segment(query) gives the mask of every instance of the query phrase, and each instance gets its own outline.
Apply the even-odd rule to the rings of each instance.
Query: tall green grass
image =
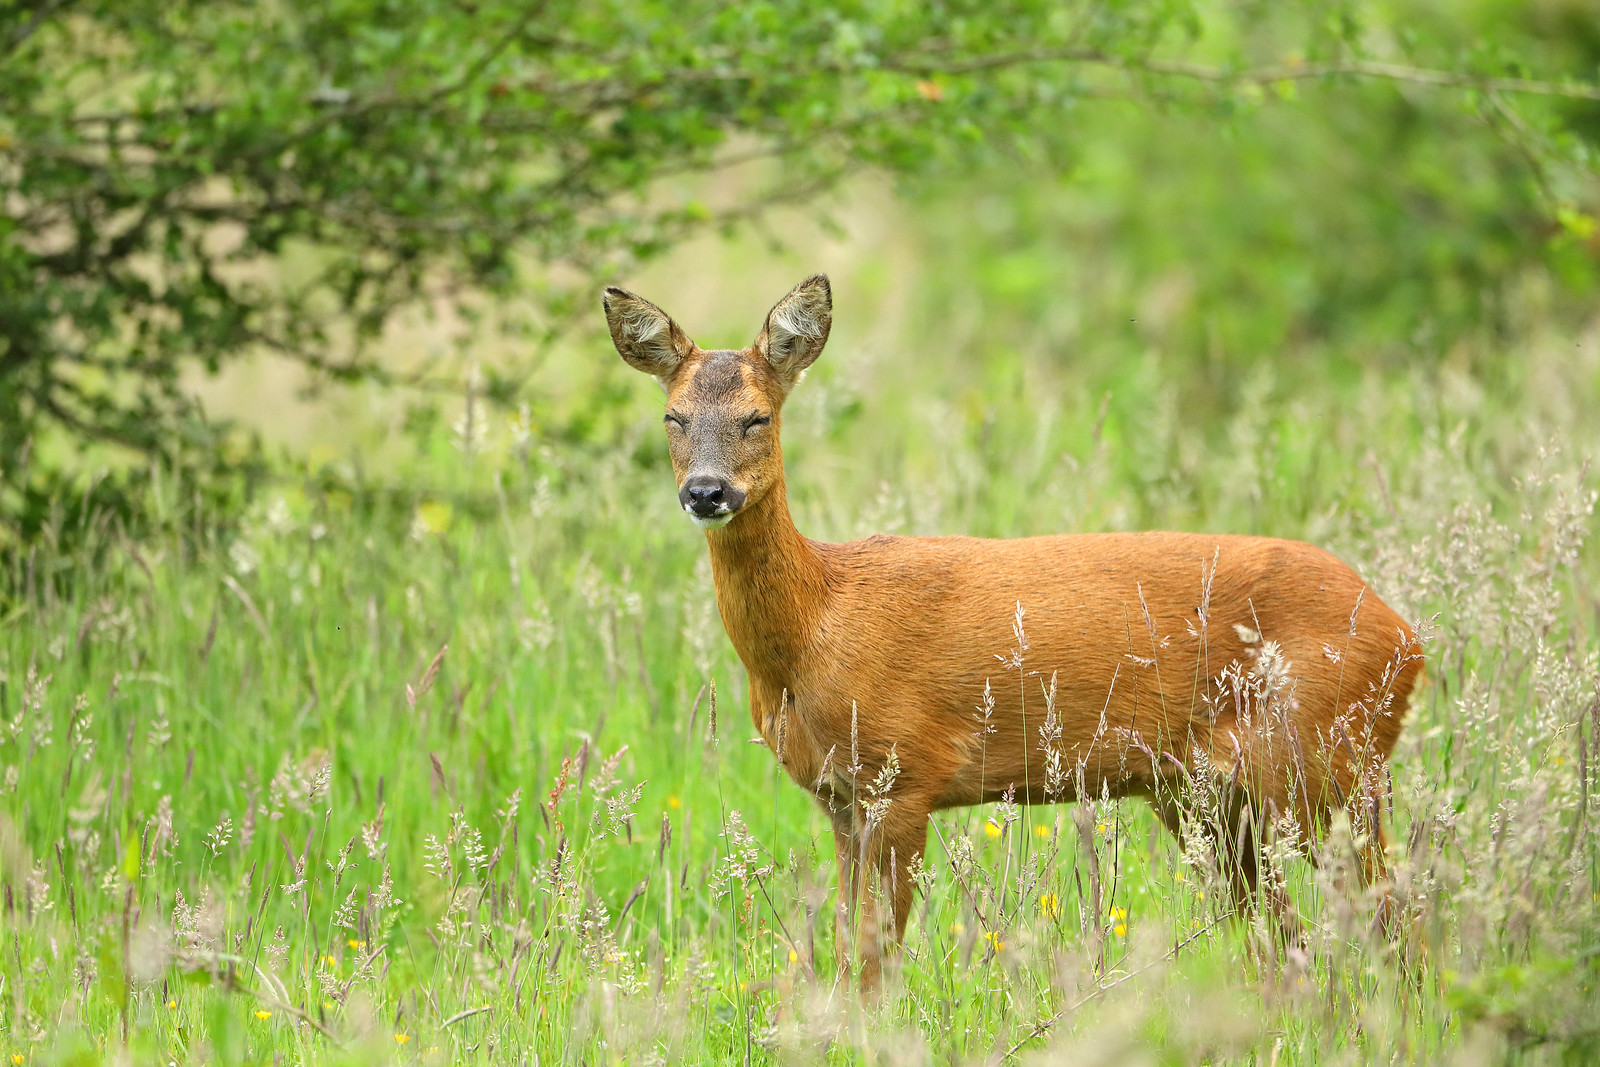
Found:
[[[499,422],[436,428],[388,491],[337,457],[290,471],[239,526],[216,523],[158,485],[152,502],[167,531],[135,543],[109,527],[15,559],[0,620],[0,1053],[13,1062],[965,1063],[1041,1053],[1068,1063],[1578,1061],[1600,1053],[1600,835],[1595,830],[1600,664],[1592,525],[1593,372],[1570,344],[1530,344],[1509,384],[1442,367],[1327,389],[1283,388],[1259,374],[1217,425],[1186,416],[1186,368],[1151,355],[1098,380],[898,387],[890,369],[855,378],[837,346],[796,394],[784,422],[794,508],[805,533],[835,539],[878,530],[996,534],[1166,526],[1296,536],[1334,548],[1428,636],[1428,675],[1394,759],[1395,878],[1427,957],[1411,970],[1369,932],[1375,901],[1349,878],[1349,830],[1336,827],[1315,865],[1291,847],[1271,857],[1308,921],[1305,949],[1284,950],[1249,917],[1234,917],[1202,850],[1184,851],[1137,802],[940,813],[903,957],[880,1004],[862,1006],[832,959],[832,842],[822,810],[754,743],[742,673],[720,629],[701,537],[678,513],[647,385],[620,397],[615,440]]]

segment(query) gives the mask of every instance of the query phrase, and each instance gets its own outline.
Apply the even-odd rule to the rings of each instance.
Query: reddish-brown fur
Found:
[[[819,796],[833,820],[841,875],[841,915],[854,905],[864,985],[877,981],[880,933],[900,939],[912,898],[911,866],[924,851],[931,811],[999,799],[1009,791],[1025,802],[1107,796],[1145,796],[1175,832],[1181,800],[1196,779],[1234,790],[1238,802],[1217,833],[1236,847],[1225,860],[1243,904],[1255,890],[1255,842],[1284,816],[1313,831],[1342,806],[1368,831],[1368,877],[1382,873],[1379,780],[1422,666],[1413,632],[1346,565],[1318,547],[1272,538],[1183,533],[1087,534],[1004,540],[876,536],[842,545],[812,541],[798,533],[786,505],[778,411],[799,370],[768,355],[781,302],[754,346],[739,352],[704,353],[670,326],[679,359],[650,363],[686,424],[670,431],[680,485],[691,469],[715,469],[744,500],[725,526],[705,532],[725,629],[749,675],[752,719],[796,783]],[[707,404],[729,413],[771,411],[770,443],[707,430]],[[892,751],[900,768],[879,821],[869,826],[862,801]],[[1063,779],[1047,783],[1048,744],[1040,737],[1052,685]],[[824,279],[812,310],[822,315],[820,350],[831,309]],[[617,335],[618,301],[638,299],[611,289],[606,304]],[[696,377],[711,362],[720,364],[714,394]],[[621,336],[617,345],[636,366],[645,358]],[[987,688],[994,702],[988,730],[981,717]]]

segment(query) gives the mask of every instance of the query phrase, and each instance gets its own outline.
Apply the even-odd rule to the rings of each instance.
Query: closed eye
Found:
[[[746,419],[743,424],[743,432],[747,434],[753,427],[769,425],[771,419],[769,415],[753,414]]]
[[[669,412],[664,415],[664,423],[669,426],[676,426],[680,429],[686,429],[687,421],[684,417],[675,413]]]

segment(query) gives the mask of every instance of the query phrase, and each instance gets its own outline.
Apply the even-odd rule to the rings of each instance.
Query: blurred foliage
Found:
[[[1042,354],[1112,384],[1138,356],[1153,350],[1196,373],[1185,383],[1185,402],[1222,415],[1265,364],[1278,379],[1309,387],[1355,381],[1363,371],[1393,372],[1418,360],[1454,359],[1496,378],[1508,350],[1535,325],[1570,331],[1593,316],[1600,271],[1595,154],[1600,148],[1600,101],[1562,102],[1543,112],[1497,93],[1449,94],[1401,81],[1323,82],[1231,94],[1206,112],[1131,101],[1074,108],[1058,171],[1046,177],[1026,168],[987,167],[975,181],[922,183],[917,190],[927,254],[961,266],[921,278],[919,319],[991,387],[1019,353]],[[1548,4],[1476,4],[1475,21],[1429,19],[1427,5],[1406,5],[1394,22],[1411,25],[1421,61],[1447,63],[1451,49],[1468,49],[1475,34],[1526,55],[1556,56],[1576,70],[1600,70],[1600,8]],[[1240,21],[1238,48],[1256,55],[1289,53],[1303,30],[1304,6],[1255,7],[1258,18]]]
[[[194,377],[247,353],[270,352],[304,364],[313,384],[368,379],[426,387],[440,383],[425,369],[403,376],[380,359],[385,327],[403,309],[454,312],[467,339],[483,326],[546,342],[588,307],[593,278],[614,276],[690,234],[812,198],[863,167],[943,183],[928,220],[971,265],[925,299],[1015,302],[1019,326],[1074,339],[1076,326],[1052,313],[1066,279],[1040,251],[1051,241],[1084,246],[1082,286],[1119,315],[1128,294],[1163,278],[1170,305],[1128,317],[1131,337],[1154,328],[1217,364],[1260,357],[1287,339],[1340,341],[1344,350],[1397,361],[1498,323],[1503,293],[1537,267],[1572,295],[1593,292],[1597,240],[1594,154],[1600,137],[1600,28],[1583,0],[1478,4],[981,2],[713,3],[342,0],[324,4],[243,5],[182,0],[43,0],[0,5],[0,543],[29,544],[98,522],[142,522],[129,487],[159,476],[215,514],[229,513],[265,470],[258,445],[206,416],[189,391]],[[702,199],[664,184],[756,159],[770,164],[727,197]],[[515,402],[521,383],[493,374],[481,387],[488,402]]]

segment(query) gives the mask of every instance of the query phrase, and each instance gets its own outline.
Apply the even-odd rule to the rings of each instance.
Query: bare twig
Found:
[[[1212,919],[1209,923],[1175,944],[1168,952],[1113,980],[1099,985],[1045,1019],[1040,1020],[1027,1035],[1008,1049],[1005,1058],[1009,1058],[1017,1054],[1026,1044],[1049,1031],[1052,1026],[1066,1016],[1107,991],[1144,973],[1157,965],[1174,960],[1180,951],[1215,927],[1228,916],[1224,915]]]

